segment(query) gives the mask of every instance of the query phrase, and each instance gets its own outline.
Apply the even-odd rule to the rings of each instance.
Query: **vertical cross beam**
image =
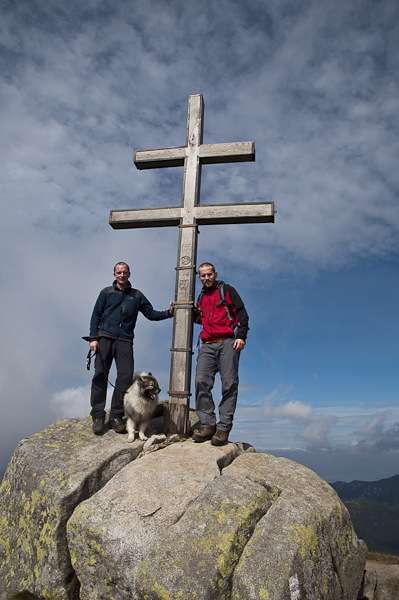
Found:
[[[172,340],[169,397],[169,403],[165,416],[165,426],[168,433],[176,432],[182,434],[188,434],[188,418],[191,378],[193,327],[193,312],[195,288],[195,271],[197,252],[198,229],[194,215],[194,207],[199,203],[201,171],[201,166],[198,149],[202,143],[203,135],[203,116],[204,108],[202,96],[189,96],[187,123],[186,144],[186,156],[184,162],[182,204],[184,208],[179,230],[179,240],[176,273],[175,300],[175,311]]]
[[[274,206],[272,202],[211,205],[199,206],[200,194],[201,164],[254,161],[255,155],[254,142],[202,144],[204,106],[202,94],[189,95],[186,140],[186,146],[146,150],[135,150],[134,161],[138,169],[184,166],[182,201],[180,206],[161,208],[118,210],[111,211],[110,224],[114,229],[125,228],[154,227],[179,225],[179,240],[176,273],[175,302],[168,409],[164,411],[166,431],[170,433],[188,434],[188,417],[191,375],[193,331],[193,314],[195,287],[195,275],[197,251],[198,224],[253,223],[274,222]]]

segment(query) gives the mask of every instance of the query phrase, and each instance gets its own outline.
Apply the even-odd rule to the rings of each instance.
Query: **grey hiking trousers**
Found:
[[[238,368],[240,353],[233,349],[234,338],[232,337],[218,342],[201,344],[198,355],[195,381],[196,397],[196,411],[202,427],[211,428],[215,427],[219,430],[228,432],[232,429],[233,419],[237,401],[239,379],[238,374]],[[219,407],[219,421],[216,422],[215,406],[212,395],[216,372],[220,373],[222,385],[222,397]]]

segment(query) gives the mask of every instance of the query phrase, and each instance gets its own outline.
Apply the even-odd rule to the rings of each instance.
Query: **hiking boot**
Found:
[[[219,446],[226,444],[228,440],[229,433],[224,431],[219,430],[218,429],[213,437],[212,436],[211,443],[212,445]]]
[[[116,417],[118,418],[110,418],[109,420],[109,424],[110,428],[114,429],[117,433],[121,433],[122,434],[126,433],[126,426],[125,421],[120,417]]]
[[[93,430],[93,433],[96,435],[100,435],[103,433],[104,423],[105,418],[103,417],[101,418],[93,418],[92,426]]]
[[[200,429],[193,434],[192,438],[194,442],[204,442],[211,439],[214,434],[215,434],[216,428],[211,428],[201,427]]]

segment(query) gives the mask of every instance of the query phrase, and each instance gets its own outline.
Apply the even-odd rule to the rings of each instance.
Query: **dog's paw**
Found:
[[[148,439],[146,435],[145,437],[145,434],[141,432],[140,431],[139,436],[142,441],[146,441]]]
[[[132,443],[130,442],[134,442],[135,437],[134,434],[129,434],[127,438],[127,442]]]

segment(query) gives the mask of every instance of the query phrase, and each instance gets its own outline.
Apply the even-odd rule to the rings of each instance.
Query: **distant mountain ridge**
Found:
[[[349,510],[354,528],[358,536],[365,541],[370,551],[399,556],[399,474],[389,478],[371,482],[361,481],[353,481],[348,483],[337,481],[331,485]]]
[[[337,482],[330,484],[335,490],[343,502],[361,498],[365,498],[373,500],[377,502],[386,503],[390,505],[399,504],[399,474],[392,477],[371,482],[355,480],[349,483],[337,481]]]

